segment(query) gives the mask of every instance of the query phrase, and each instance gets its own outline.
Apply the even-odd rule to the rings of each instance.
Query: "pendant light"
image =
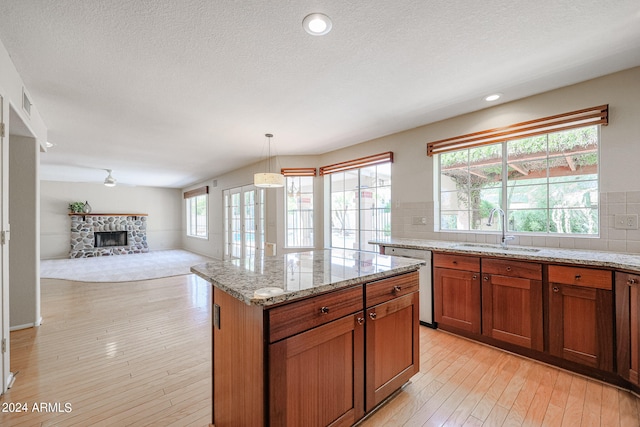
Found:
[[[108,171],[108,176],[106,177],[104,181],[104,185],[108,187],[112,187],[116,186],[117,180],[114,178],[113,178],[111,174],[112,170],[110,169],[106,169],[107,173]]]
[[[271,173],[271,139],[274,135],[268,133],[264,135],[268,138],[269,149],[268,147],[268,171],[264,173],[258,173],[254,174],[254,186],[262,188],[275,188],[284,187],[285,179],[284,175],[277,173]]]

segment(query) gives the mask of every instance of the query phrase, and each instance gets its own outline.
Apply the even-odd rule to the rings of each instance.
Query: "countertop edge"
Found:
[[[415,264],[395,267],[390,270],[369,274],[355,278],[342,280],[311,288],[265,298],[249,298],[234,288],[218,281],[212,276],[203,273],[197,268],[206,264],[195,265],[190,268],[191,272],[209,282],[216,287],[248,305],[254,305],[266,307],[284,302],[291,301],[311,296],[325,293],[330,291],[375,281],[394,276],[418,270],[421,266],[426,265],[426,261],[416,260]]]
[[[425,250],[437,252],[496,257],[530,261],[531,262],[548,262],[600,267],[633,272],[640,274],[640,255],[573,249],[568,249],[537,247],[517,247],[524,249],[523,253],[516,250],[503,250],[499,248],[491,248],[483,247],[481,243],[475,248],[472,243],[467,247],[459,247],[465,242],[457,242],[425,240],[421,243],[418,239],[403,240],[398,238],[385,241],[369,241],[370,244],[406,249]],[[538,252],[528,252],[532,249]]]

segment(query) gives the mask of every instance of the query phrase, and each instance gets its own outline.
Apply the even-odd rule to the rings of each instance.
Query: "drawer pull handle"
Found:
[[[555,286],[553,288],[553,292],[557,293],[558,291],[559,293],[559,287]]]
[[[393,291],[391,292],[395,293],[399,293],[402,289],[401,286],[397,286],[397,285],[393,287]]]
[[[328,314],[329,312],[329,307],[324,306],[320,308],[320,313],[323,314]]]
[[[457,265],[458,263],[458,262],[454,260],[453,262],[452,260],[452,264]]]
[[[575,279],[577,280],[581,279],[581,275],[580,274],[576,274],[578,275],[575,275]]]
[[[357,320],[358,325],[363,325],[365,320],[363,317],[358,317]]]
[[[635,284],[638,283],[638,280],[634,278],[630,278],[627,280],[627,284],[630,285],[630,286]]]
[[[375,320],[376,318],[376,314],[375,312],[371,312],[369,315],[369,317],[372,319],[370,320]]]
[[[506,269],[506,271],[510,272],[512,270],[510,266],[507,266]]]

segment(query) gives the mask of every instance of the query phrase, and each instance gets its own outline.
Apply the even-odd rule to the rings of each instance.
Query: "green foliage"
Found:
[[[68,209],[73,213],[79,213],[83,212],[84,206],[85,208],[85,203],[83,202],[73,202],[69,204]]]

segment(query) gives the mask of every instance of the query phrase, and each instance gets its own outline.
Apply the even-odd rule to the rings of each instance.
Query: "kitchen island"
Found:
[[[216,427],[251,425],[351,426],[372,411],[404,384],[419,370],[418,315],[418,270],[423,261],[364,252],[334,249],[286,254],[274,257],[258,257],[225,261],[214,261],[192,267],[191,271],[213,284],[213,422]]]

